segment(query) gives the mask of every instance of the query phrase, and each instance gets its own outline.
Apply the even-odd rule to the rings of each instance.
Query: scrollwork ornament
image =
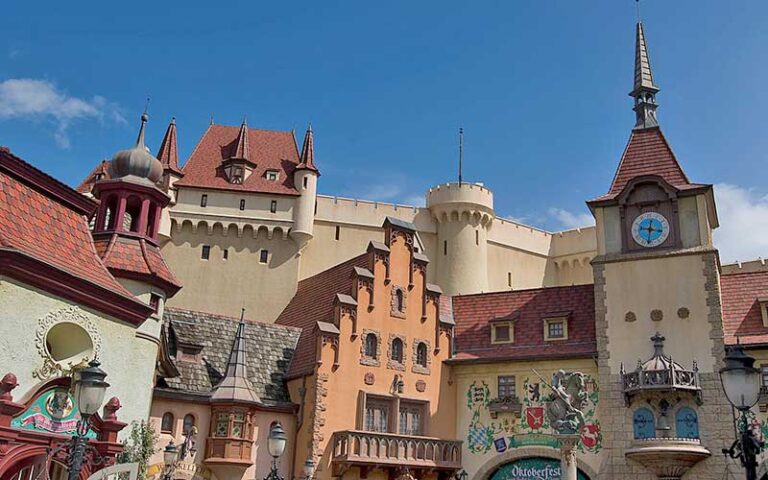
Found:
[[[91,339],[94,358],[99,357],[102,343],[102,338],[96,326],[83,310],[76,306],[70,306],[50,312],[38,321],[38,327],[35,333],[35,344],[39,354],[43,359],[43,364],[33,371],[33,377],[43,380],[68,373],[70,368],[55,361],[51,356],[46,343],[46,338],[51,328],[60,323],[70,323],[78,325],[85,330]]]

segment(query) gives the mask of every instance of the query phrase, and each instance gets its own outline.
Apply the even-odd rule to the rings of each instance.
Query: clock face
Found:
[[[660,245],[668,238],[670,230],[669,223],[663,215],[655,212],[647,212],[637,216],[633,222],[631,231],[632,237],[636,243],[644,247],[654,247]]]

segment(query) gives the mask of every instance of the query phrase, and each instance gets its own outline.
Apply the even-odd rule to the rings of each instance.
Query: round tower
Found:
[[[447,295],[479,293],[488,290],[488,277],[487,266],[488,258],[487,243],[488,233],[495,215],[493,208],[493,193],[487,188],[479,184],[462,182],[442,184],[430,189],[427,194],[427,206],[437,222],[438,243],[435,258],[437,266],[437,282]]]
[[[317,180],[320,174],[314,162],[313,134],[311,124],[306,132],[300,158],[300,162],[294,172],[294,185],[301,195],[296,199],[293,210],[293,225],[291,229],[290,236],[297,244],[301,251],[313,237],[313,232],[317,187]]]

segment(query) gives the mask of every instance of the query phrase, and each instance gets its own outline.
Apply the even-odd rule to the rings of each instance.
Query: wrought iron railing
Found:
[[[457,469],[461,468],[461,441],[455,440],[445,440],[431,437],[411,436],[383,433],[348,430],[334,433],[332,441],[333,448],[332,455],[333,462],[355,465],[375,464],[417,468]]]
[[[675,364],[670,362],[669,368],[661,370],[645,370],[640,367],[632,372],[624,372],[622,367],[622,375],[623,391],[626,397],[642,391],[657,390],[677,390],[690,391],[698,395],[701,391],[699,375],[697,369],[691,370],[687,370],[676,367]]]

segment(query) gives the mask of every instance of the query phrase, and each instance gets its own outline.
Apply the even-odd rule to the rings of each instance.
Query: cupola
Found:
[[[117,152],[110,163],[110,177],[113,179],[122,179],[150,186],[154,186],[161,178],[163,173],[163,168],[161,162],[151,154],[145,144],[145,126],[148,120],[148,116],[146,112],[141,115],[141,125],[136,144],[131,148]]]

